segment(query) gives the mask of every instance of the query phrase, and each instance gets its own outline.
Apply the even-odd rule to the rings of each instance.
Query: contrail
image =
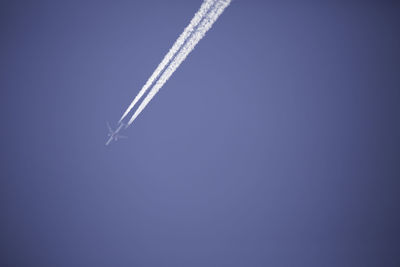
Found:
[[[175,58],[166,69],[158,80],[148,94],[144,99],[129,121],[127,125],[128,126],[133,123],[133,122],[142,111],[167,81],[185,59],[188,55],[195,47],[200,40],[204,37],[207,31],[211,28],[213,24],[218,18],[222,13],[226,7],[230,4],[231,0],[218,0],[213,7],[209,12],[203,19],[197,29],[187,41],[185,45],[175,57]]]
[[[200,8],[195,14],[189,24],[178,38],[165,56],[162,61],[157,67],[153,73],[142,88],[126,110],[118,122],[121,122],[132,109],[135,105],[154,82],[155,80],[161,73],[170,62],[174,56],[180,49],[185,42],[187,38],[191,35],[196,27],[207,13],[213,5],[216,0],[205,0],[202,4]]]

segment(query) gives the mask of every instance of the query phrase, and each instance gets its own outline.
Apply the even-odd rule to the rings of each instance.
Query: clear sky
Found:
[[[0,156],[0,266],[86,266],[255,266],[400,266],[399,241],[400,132],[399,127],[400,5],[390,1],[278,1],[234,0],[208,33],[138,118],[123,134],[130,137],[106,147],[106,120],[114,127],[124,111],[200,6],[202,0],[84,1],[50,1],[1,1],[0,6],[0,113],[2,134]]]

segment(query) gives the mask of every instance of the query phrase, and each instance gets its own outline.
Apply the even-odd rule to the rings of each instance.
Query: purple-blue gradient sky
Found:
[[[130,137],[106,147],[106,120],[114,125],[199,7],[202,0],[182,1],[147,0],[139,1],[49,1],[1,1],[0,6],[0,119],[2,124],[0,190],[0,266],[97,266],[351,266],[400,266],[399,232],[400,140],[399,120],[400,80],[400,5],[394,1],[233,1],[205,37],[130,128],[123,132]]]

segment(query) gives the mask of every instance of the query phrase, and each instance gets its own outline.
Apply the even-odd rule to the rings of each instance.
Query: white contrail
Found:
[[[216,0],[205,0],[202,4],[200,8],[196,13],[192,19],[189,24],[178,38],[165,56],[164,58],[142,88],[126,110],[118,122],[121,122],[132,109],[148,89],[154,82],[155,80],[169,63],[174,56],[180,49],[187,39],[192,33],[196,27],[207,13],[213,5]]]
[[[199,41],[203,38],[207,31],[211,28],[213,24],[218,18],[222,13],[226,7],[230,4],[231,0],[218,0],[215,5],[210,11],[203,19],[198,27],[187,42],[167,68],[144,99],[129,121],[127,126],[131,124],[147,105],[155,95],[162,87],[185,59],[188,55],[195,47]]]

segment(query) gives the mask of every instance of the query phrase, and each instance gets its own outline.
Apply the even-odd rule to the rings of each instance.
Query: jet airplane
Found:
[[[128,138],[125,136],[123,136],[119,134],[124,125],[123,123],[120,123],[118,127],[114,131],[110,126],[108,122],[107,121],[107,126],[109,131],[108,135],[109,137],[105,145],[107,146],[108,145],[113,141],[116,141],[121,138]]]

